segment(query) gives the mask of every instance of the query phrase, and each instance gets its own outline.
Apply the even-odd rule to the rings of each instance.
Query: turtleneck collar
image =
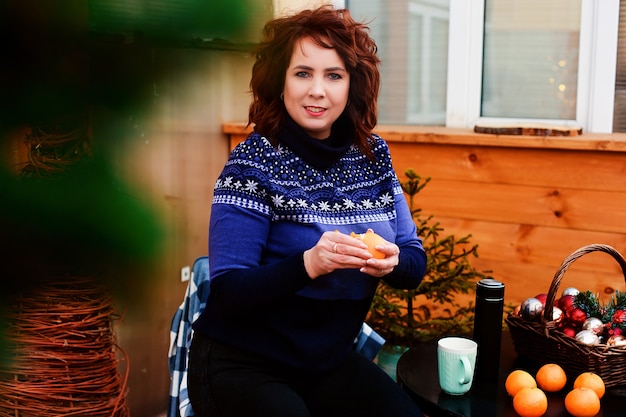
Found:
[[[339,160],[354,142],[354,130],[351,122],[347,116],[343,115],[333,124],[329,138],[325,139],[316,139],[307,134],[292,118],[287,115],[285,126],[278,132],[277,137],[280,142],[291,150],[307,163],[317,169],[322,170],[327,169]]]

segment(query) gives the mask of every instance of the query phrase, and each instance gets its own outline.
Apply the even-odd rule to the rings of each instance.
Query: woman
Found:
[[[416,288],[424,274],[426,257],[390,159],[387,143],[371,132],[377,121],[376,102],[380,80],[375,42],[367,35],[367,27],[354,21],[347,11],[323,7],[268,22],[264,30],[264,41],[259,45],[251,80],[253,99],[248,116],[255,129],[232,153],[216,183],[210,221],[209,254],[211,273],[211,292],[206,308],[194,325],[194,337],[190,351],[189,396],[197,416],[385,416],[422,416],[421,412],[397,384],[368,359],[353,351],[353,341],[363,323],[380,278],[400,288]],[[384,259],[375,259],[361,240],[350,236],[350,232],[362,233],[370,228],[386,240],[376,248],[385,254]]]

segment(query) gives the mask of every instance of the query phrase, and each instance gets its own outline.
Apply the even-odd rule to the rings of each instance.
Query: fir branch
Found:
[[[594,294],[590,291],[582,291],[577,294],[574,299],[574,306],[580,309],[586,313],[588,317],[594,317],[600,319],[605,323],[606,309],[599,300],[599,296]]]
[[[610,307],[613,311],[620,310],[626,310],[626,292],[620,291],[621,290],[616,290],[616,291],[611,297],[609,301],[609,305]]]

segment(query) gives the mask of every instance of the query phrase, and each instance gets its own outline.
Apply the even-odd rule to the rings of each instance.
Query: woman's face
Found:
[[[343,61],[334,49],[329,49],[319,46],[310,38],[303,38],[295,45],[286,74],[283,95],[284,104],[288,113],[296,123],[300,126],[312,137],[318,139],[324,139],[330,136],[332,124],[337,120],[344,110],[348,100],[350,81],[350,76],[346,69]]]

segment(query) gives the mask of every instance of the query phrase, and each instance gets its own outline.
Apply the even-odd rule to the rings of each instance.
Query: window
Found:
[[[543,122],[581,125],[586,132],[608,133],[612,131],[616,88],[616,57],[618,33],[619,0],[527,0],[523,1],[494,0],[346,0],[345,4],[357,19],[368,21],[380,51],[383,81],[379,103],[381,124],[425,124],[455,127],[472,127],[477,123]]]
[[[420,124],[443,125],[446,120],[447,73],[449,18],[450,0],[350,0],[345,3],[355,18],[369,23],[371,34],[377,42],[379,55],[382,61],[381,70],[383,81],[378,104],[381,123],[396,124]]]
[[[483,68],[481,103],[481,116],[527,119],[576,119],[576,102],[581,13],[581,0],[554,0],[537,5],[537,0],[529,0],[524,2],[487,0],[484,19]]]

